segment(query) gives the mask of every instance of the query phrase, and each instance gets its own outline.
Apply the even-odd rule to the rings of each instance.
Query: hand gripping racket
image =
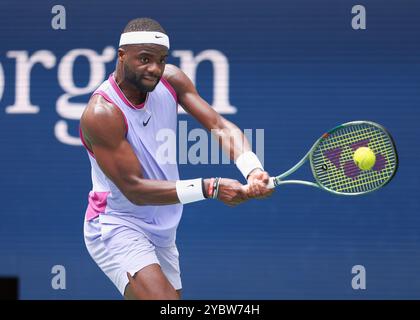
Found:
[[[395,145],[391,136],[383,126],[369,121],[353,121],[338,126],[321,136],[314,144],[308,152],[297,164],[287,171],[275,177],[270,177],[268,188],[273,188],[285,184],[301,184],[316,187],[340,195],[359,195],[374,191],[386,185],[394,176],[398,167],[398,157]],[[369,170],[361,170],[355,163],[353,159],[354,152],[361,147],[368,147],[375,153],[376,159],[374,166]],[[307,161],[309,161],[315,182],[296,180],[283,180],[302,166]]]

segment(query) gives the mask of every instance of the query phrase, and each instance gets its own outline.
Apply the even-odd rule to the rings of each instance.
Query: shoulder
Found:
[[[106,100],[98,94],[91,97],[80,119],[80,127],[87,140],[92,143],[92,142],[106,140],[117,136],[125,136],[126,128],[124,116],[119,108]]]
[[[163,77],[174,89],[176,91],[177,95],[181,95],[186,92],[191,91],[195,91],[195,88],[192,82],[189,78],[181,69],[176,66],[171,64],[167,64],[165,67],[165,71],[164,72]]]

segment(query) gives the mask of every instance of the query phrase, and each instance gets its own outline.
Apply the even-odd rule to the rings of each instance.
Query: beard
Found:
[[[138,74],[131,70],[129,66],[125,63],[124,62],[123,67],[125,79],[138,89],[141,92],[149,92],[153,91],[159,82],[161,78],[156,78],[156,83],[154,84],[144,83],[143,80],[143,76],[142,74]]]

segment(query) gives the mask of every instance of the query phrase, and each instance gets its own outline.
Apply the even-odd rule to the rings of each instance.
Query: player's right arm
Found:
[[[123,114],[119,109],[107,101],[101,95],[94,95],[91,99],[81,118],[80,124],[83,135],[88,148],[92,151],[98,164],[107,177],[111,179],[128,200],[138,205],[153,204],[171,204],[179,202],[176,192],[174,181],[160,181],[144,179],[141,165],[132,148],[125,136],[126,132],[126,127]]]
[[[166,205],[180,202],[177,194],[175,181],[158,180],[144,179],[142,167],[126,137],[126,127],[124,117],[122,113],[119,109],[99,95],[94,95],[90,100],[87,107],[81,117],[80,124],[83,136],[88,148],[92,151],[98,164],[103,172],[115,184],[128,200],[137,205]],[[229,205],[235,205],[247,199],[246,195],[243,191],[242,185],[237,181],[229,179],[223,179],[223,184],[227,184],[227,190],[223,193],[219,199]],[[208,190],[209,179],[204,179],[206,190]]]

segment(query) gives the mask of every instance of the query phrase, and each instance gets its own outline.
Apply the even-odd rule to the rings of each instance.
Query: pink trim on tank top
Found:
[[[161,81],[168,90],[172,95],[174,99],[176,104],[178,104],[178,101],[176,92],[173,87],[166,79],[162,77],[161,80]]]
[[[105,209],[107,204],[107,198],[110,193],[109,191],[103,192],[98,192],[90,191],[89,193],[88,202],[88,206],[87,208],[85,218],[86,216],[86,221],[89,221],[95,218],[100,215],[100,214],[105,213]]]
[[[146,99],[147,101],[147,95],[145,102],[141,103],[142,104],[136,105],[132,104],[125,96],[116,82],[113,74],[111,74],[108,79],[111,85],[120,98],[122,99],[127,106],[133,109],[142,109],[145,105]]]

